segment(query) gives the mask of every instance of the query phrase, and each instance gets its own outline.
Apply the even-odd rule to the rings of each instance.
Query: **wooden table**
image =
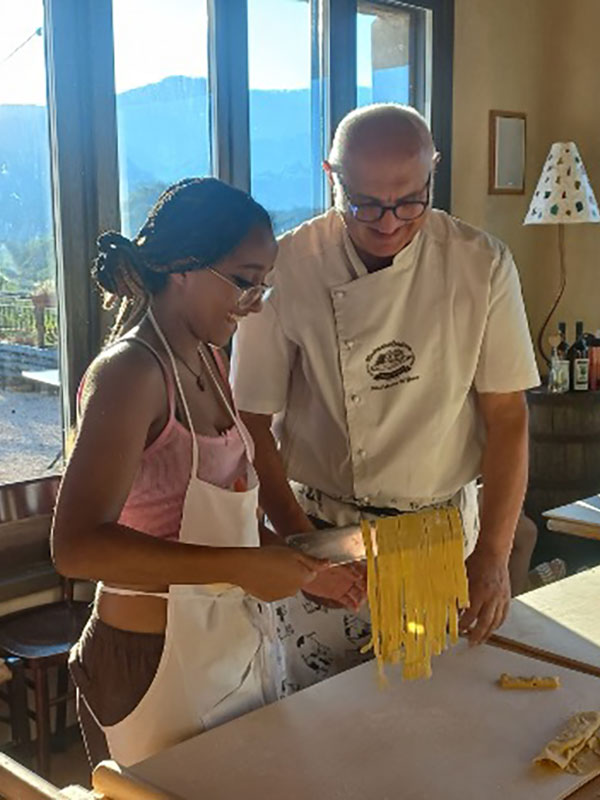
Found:
[[[570,534],[600,541],[600,495],[593,496],[580,500],[546,511],[543,515],[547,520],[548,529],[556,532]]]
[[[548,674],[547,665],[503,649],[485,645],[471,649],[464,642],[435,660],[433,677],[430,681],[401,682],[396,671],[390,670],[390,686],[384,690],[378,687],[374,663],[365,664],[165,751],[131,768],[134,776],[186,800],[208,797],[212,800],[263,800],[269,798],[292,800],[423,800],[481,798],[488,800],[556,800],[571,795],[578,785],[578,777],[533,766],[531,760],[576,710],[600,707],[600,685],[595,677],[556,666],[550,671],[561,676],[562,688],[552,692],[506,692],[494,684],[501,672]],[[576,800],[591,800],[600,787],[589,784]]]
[[[600,677],[600,566],[520,596],[513,600],[507,621],[491,638],[490,643]]]

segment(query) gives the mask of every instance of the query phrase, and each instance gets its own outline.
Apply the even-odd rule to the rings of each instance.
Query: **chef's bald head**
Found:
[[[371,105],[354,110],[344,117],[337,127],[328,161],[333,169],[343,171],[354,156],[399,159],[421,155],[428,160],[434,160],[436,153],[430,130],[424,118],[412,107],[393,103]]]

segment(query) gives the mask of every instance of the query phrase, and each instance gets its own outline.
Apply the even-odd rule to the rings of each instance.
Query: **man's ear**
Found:
[[[332,167],[330,163],[325,159],[322,164],[324,170],[327,176],[329,183],[332,188],[334,187],[334,172]]]

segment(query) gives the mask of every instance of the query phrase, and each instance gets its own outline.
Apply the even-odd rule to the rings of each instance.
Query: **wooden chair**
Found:
[[[69,697],[69,681],[67,663],[69,650],[77,639],[90,613],[88,603],[73,601],[73,581],[63,580],[55,573],[54,586],[61,587],[62,597],[59,601],[29,608],[0,617],[0,657],[9,660],[13,679],[0,687],[0,697],[7,702],[13,739],[24,750],[30,750],[29,719],[36,722],[36,759],[38,771],[44,776],[48,776],[50,763],[51,709],[56,706],[56,743],[59,747],[65,740],[67,701]],[[51,571],[49,548],[50,517],[55,500],[59,479],[55,479],[0,487],[0,552],[4,556],[3,563],[15,563],[17,573],[26,572],[32,557],[38,560],[46,553],[46,565],[42,562],[42,570]],[[38,520],[35,535],[28,533],[23,548],[19,550],[20,534],[28,520]],[[56,697],[50,697],[48,675],[50,668],[56,668],[58,676]],[[27,688],[33,690],[33,708],[29,708]]]
[[[9,657],[3,660],[10,675],[10,687],[0,686],[0,697],[6,705],[8,711],[4,714],[0,712],[0,721],[10,725],[12,744],[22,750],[27,749],[30,742],[29,718],[27,712],[27,689],[24,665],[19,658]]]
[[[72,601],[72,584],[65,581],[65,596],[61,601],[25,610],[0,618],[0,657],[12,659],[12,668],[17,667],[17,675],[0,689],[0,695],[8,702],[11,726],[17,745],[29,746],[29,718],[36,722],[36,761],[38,773],[47,777],[50,768],[51,708],[56,707],[55,737],[58,748],[65,746],[67,701],[73,695],[69,691],[69,680],[67,662],[69,651],[78,638],[90,612],[87,603]],[[50,697],[48,671],[53,667],[57,668],[57,691],[54,697]],[[26,688],[33,689],[33,708],[29,709]],[[24,674],[24,681],[20,674],[21,670]]]

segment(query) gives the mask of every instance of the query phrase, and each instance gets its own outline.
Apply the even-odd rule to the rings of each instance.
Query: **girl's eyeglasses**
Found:
[[[241,286],[234,277],[228,277],[211,267],[206,267],[206,270],[218,277],[222,280],[235,288],[239,293],[237,304],[238,309],[242,311],[248,310],[258,302],[264,300],[271,287],[264,283],[248,286]]]

